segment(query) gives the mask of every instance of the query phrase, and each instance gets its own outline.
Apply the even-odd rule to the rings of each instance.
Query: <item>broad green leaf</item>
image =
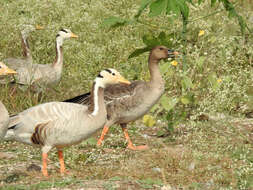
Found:
[[[178,4],[180,8],[181,12],[182,15],[185,20],[188,20],[189,13],[189,9],[188,5],[187,5],[185,0],[177,0]]]
[[[203,66],[203,62],[204,64],[205,57],[202,56],[200,57],[196,60],[196,63],[199,69],[200,67],[200,70]]]
[[[166,11],[167,5],[167,0],[157,0],[151,3],[149,8],[150,8],[149,16],[152,16],[150,17],[160,15],[165,9]]]
[[[212,72],[214,73],[210,73],[208,76],[208,80],[210,83],[213,89],[217,89],[219,86],[219,84],[217,80],[217,76],[216,73]]]
[[[130,23],[130,22],[124,19],[117,17],[111,16],[113,17],[111,17],[104,19],[104,21],[102,23],[102,27],[115,27],[120,26],[125,24]]]
[[[130,59],[134,57],[136,57],[143,53],[151,50],[151,47],[144,47],[146,48],[137,49],[129,55],[128,59]]]
[[[198,4],[200,5],[203,1],[204,0],[198,0]]]
[[[168,111],[175,107],[175,106],[178,102],[178,98],[170,98],[165,95],[163,95],[160,100],[160,102],[164,109]]]
[[[181,102],[186,105],[192,102],[187,98],[189,97],[184,96],[186,97],[182,97],[181,100]]]
[[[155,125],[156,121],[151,115],[144,115],[143,118],[143,122],[147,127],[151,127]]]
[[[169,71],[170,69],[170,64],[166,63],[165,63],[161,65],[160,64],[160,69],[162,73],[163,74]]]
[[[96,145],[97,144],[97,140],[94,138],[92,137],[88,139],[83,142],[85,144]]]
[[[176,1],[172,0],[168,0],[167,9],[167,14],[171,14],[171,12],[175,14],[177,15],[175,16],[179,16],[180,14],[180,8],[177,3]]]
[[[159,44],[159,41],[153,36],[149,34],[145,35],[142,37],[142,39],[144,44],[149,47],[152,47]]]
[[[158,109],[159,108],[159,104],[155,104],[150,110],[151,114],[152,113]]]
[[[213,7],[217,0],[211,0],[211,7]]]
[[[140,7],[137,13],[134,17],[137,19],[138,19],[138,18],[142,13],[145,8],[150,4],[152,0],[142,0]]]
[[[189,89],[193,87],[193,85],[192,81],[188,76],[184,76],[181,82],[182,85],[184,89]]]

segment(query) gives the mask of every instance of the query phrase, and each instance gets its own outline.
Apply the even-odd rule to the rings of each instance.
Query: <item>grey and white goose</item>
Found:
[[[52,148],[57,147],[60,164],[60,172],[64,174],[65,170],[62,149],[64,147],[79,143],[84,140],[103,127],[106,121],[106,109],[104,101],[104,89],[107,85],[119,83],[129,84],[131,83],[121,76],[120,73],[113,69],[107,69],[100,72],[93,84],[91,96],[92,103],[88,106],[71,103],[61,102],[54,102],[46,103],[32,107],[10,118],[10,124],[5,139],[18,141],[24,143],[41,147],[42,151],[42,156],[43,166],[42,171],[44,176],[48,176],[47,167],[47,154]]]
[[[62,69],[63,65],[63,50],[62,46],[65,39],[73,38],[77,38],[78,36],[73,33],[68,29],[61,29],[56,36],[56,56],[55,61],[51,64],[28,64],[18,68],[15,70],[19,73],[15,77],[15,82],[19,84],[26,85],[37,85],[42,86],[53,85],[59,82],[61,78]]]
[[[0,102],[0,139],[2,139],[5,135],[8,128],[9,118],[8,112],[7,110],[1,101]],[[0,76],[4,77],[6,75],[15,74],[17,73],[13,70],[7,67],[4,63],[0,62]]]
[[[23,58],[8,58],[3,60],[4,63],[9,67],[15,70],[27,64],[32,64],[33,60],[29,45],[28,40],[29,34],[34,31],[36,30],[40,30],[45,29],[41,26],[37,25],[25,25],[21,27],[24,28],[21,32],[21,43]]]
[[[160,72],[158,63],[163,59],[173,58],[179,53],[162,46],[155,46],[150,52],[148,62],[148,66],[151,77],[150,81],[134,81],[129,85],[120,84],[110,85],[105,89],[105,99],[108,119],[104,127],[100,138],[97,143],[100,147],[105,135],[108,131],[110,126],[114,124],[119,124],[123,131],[128,144],[127,148],[134,150],[140,150],[147,149],[147,146],[134,146],[130,139],[127,129],[127,125],[128,123],[136,120],[141,117],[151,109],[158,101],[162,95],[164,91],[165,81],[164,81]],[[92,101],[90,92],[71,99],[66,100],[63,102],[70,102],[77,103],[85,105],[89,105]]]

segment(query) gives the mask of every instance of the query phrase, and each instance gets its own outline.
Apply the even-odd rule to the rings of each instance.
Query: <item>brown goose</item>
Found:
[[[28,109],[10,118],[10,124],[5,139],[14,140],[31,145],[36,145],[42,147],[42,155],[43,167],[42,171],[44,176],[48,176],[47,167],[47,154],[52,148],[57,147],[60,164],[60,172],[63,173],[65,172],[62,149],[64,147],[79,143],[87,138],[95,132],[103,127],[106,121],[106,109],[104,101],[104,88],[109,84],[123,83],[130,84],[130,82],[125,79],[114,69],[105,69],[97,76],[93,84],[92,93],[90,97],[92,102],[88,107],[83,105],[63,102],[55,102],[45,103]]]
[[[9,117],[8,112],[5,107],[0,100],[0,139],[1,139],[5,136],[8,126],[9,121]],[[15,74],[17,73],[13,70],[8,68],[4,63],[0,62],[0,76],[11,74]]]
[[[62,46],[65,39],[72,38],[77,38],[78,36],[74,34],[68,29],[61,29],[56,36],[56,57],[55,61],[51,64],[33,64],[21,65],[23,66],[16,69],[16,70],[18,74],[15,78],[15,82],[19,84],[26,85],[32,85],[34,84],[40,86],[40,87],[46,85],[51,85],[55,84],[59,82],[61,77],[63,62],[63,51]]]
[[[33,60],[32,57],[28,41],[28,39],[27,39],[30,33],[36,30],[41,30],[44,28],[38,25],[25,25],[23,30],[21,32],[21,42],[23,54],[23,58],[8,58],[3,60],[4,63],[11,68],[15,70],[27,64],[31,64]]]
[[[151,109],[153,105],[157,103],[164,91],[164,85],[165,83],[159,70],[159,66],[158,64],[161,59],[166,59],[170,57],[174,57],[179,53],[171,50],[163,46],[155,46],[151,51],[149,56],[148,65],[151,77],[150,81],[134,81],[129,85],[118,84],[114,85],[109,85],[105,90],[105,99],[108,119],[105,125],[100,138],[97,144],[101,145],[105,135],[108,131],[109,127],[114,124],[119,124],[123,131],[128,144],[127,148],[134,150],[139,150],[146,149],[148,146],[134,146],[130,139],[127,129],[127,123],[134,121],[141,117]],[[63,102],[72,102],[87,105],[89,105],[91,101],[91,96],[90,92],[71,99],[66,100]]]

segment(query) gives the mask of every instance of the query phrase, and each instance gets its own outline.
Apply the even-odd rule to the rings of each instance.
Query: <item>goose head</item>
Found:
[[[17,72],[7,67],[4,63],[0,62],[0,75],[1,75],[16,74]]]
[[[56,38],[57,43],[61,46],[63,44],[63,40],[70,38],[77,38],[79,37],[75,34],[70,31],[72,30],[66,29],[62,29],[57,33]]]
[[[95,80],[96,84],[97,84],[101,87],[105,88],[107,85],[120,83],[125,84],[132,84],[122,76],[121,75],[117,70],[110,68],[109,69],[105,69],[101,71],[98,75]]]
[[[23,29],[21,31],[22,36],[25,38],[27,38],[30,32],[32,32],[36,30],[42,30],[45,28],[43,26],[37,25],[32,25],[28,24],[30,25],[23,25],[22,27]]]
[[[173,50],[171,50],[164,46],[157,46],[153,48],[150,53],[150,57],[152,60],[156,60],[160,61],[161,59],[174,58],[175,58],[176,55],[178,55],[178,52]]]

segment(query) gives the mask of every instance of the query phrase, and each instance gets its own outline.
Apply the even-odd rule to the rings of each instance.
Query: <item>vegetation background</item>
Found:
[[[131,22],[131,18],[137,14],[142,1],[138,0],[106,1],[34,0],[0,0],[0,60],[9,57],[21,57],[20,31],[25,24],[38,24],[44,26],[45,30],[33,32],[29,37],[34,63],[48,64],[53,62],[55,54],[55,36],[60,28],[69,28],[80,37],[76,40],[69,40],[64,43],[64,68],[61,82],[54,88],[42,94],[40,98],[30,90],[24,92],[9,85],[1,85],[0,98],[12,115],[37,104],[50,101],[60,101],[88,91],[94,78],[101,69],[109,67],[117,68],[127,79],[149,80],[147,65],[148,52],[129,59],[127,58],[137,49],[141,49],[154,42],[160,42],[182,53],[177,60],[178,64],[174,67],[169,61],[161,63],[161,70],[166,80],[166,92],[158,105],[154,107],[144,121],[140,120],[129,126],[132,139],[136,144],[149,144],[150,150],[143,152],[133,152],[125,149],[126,144],[118,126],[112,128],[102,148],[96,148],[95,138],[99,133],[89,140],[65,150],[66,167],[72,172],[67,176],[61,176],[57,174],[59,167],[56,154],[52,151],[50,155],[50,164],[51,178],[45,180],[33,166],[41,165],[41,150],[14,142],[1,142],[0,151],[6,154],[0,154],[0,179],[1,189],[28,189],[73,188],[116,189],[253,189],[253,126],[252,122],[253,104],[253,62],[253,44],[252,34],[248,29],[253,29],[253,4],[250,0],[234,1],[236,12],[244,18],[248,26],[242,34],[236,18],[231,18],[218,1],[214,6],[210,6],[211,1],[194,2],[194,6],[189,3],[189,21],[186,32],[182,33],[182,19],[169,14],[150,15],[149,8],[145,9],[139,17],[139,23]],[[117,16],[116,23],[128,25],[109,29],[113,22],[104,19]]]

